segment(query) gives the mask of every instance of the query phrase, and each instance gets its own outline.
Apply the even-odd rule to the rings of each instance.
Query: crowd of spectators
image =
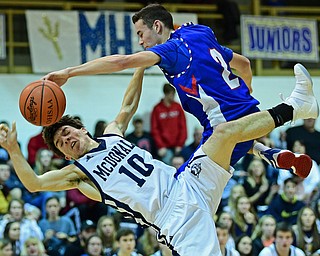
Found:
[[[308,153],[314,159],[312,170],[308,178],[302,179],[286,170],[275,169],[255,157],[244,157],[235,167],[235,173],[228,183],[216,215],[217,233],[221,250],[223,255],[269,255],[274,251],[282,252],[282,255],[290,255],[288,249],[299,255],[315,256],[319,255],[320,245],[320,173],[319,166],[320,132],[315,129],[315,120],[309,119],[299,126],[291,127],[281,132],[276,140],[272,137],[266,137],[259,140],[274,145],[280,145],[301,154]],[[154,230],[150,228],[143,228],[105,204],[94,201],[84,196],[76,189],[65,192],[43,192],[31,193],[27,191],[17,177],[6,152],[0,148],[0,255],[85,256],[102,256],[125,255],[137,256],[154,255],[172,255],[171,250],[158,242]],[[171,156],[167,162],[177,169],[188,159],[200,142],[203,128],[196,126],[193,131],[193,141],[185,144],[186,134],[186,120],[177,108],[173,93],[166,87],[160,108],[155,105],[154,112],[150,115],[151,125],[150,132],[144,125],[145,119],[140,115],[133,117],[133,131],[125,136],[129,141],[147,150],[156,158],[163,160],[164,156],[158,154],[164,148],[171,151]],[[40,134],[30,139],[29,147],[33,156],[30,160],[35,172],[41,174],[66,164],[65,160],[55,157],[42,141]],[[177,127],[183,127],[182,139],[166,147],[159,133],[170,135],[177,134]],[[92,134],[100,137],[107,124],[105,120],[99,120]],[[159,122],[158,118],[170,123],[159,128],[154,122]],[[165,101],[167,91],[171,92],[170,101]],[[175,122],[182,122],[183,124],[171,124]],[[153,130],[157,126],[157,133]],[[155,140],[153,135],[158,136]]]

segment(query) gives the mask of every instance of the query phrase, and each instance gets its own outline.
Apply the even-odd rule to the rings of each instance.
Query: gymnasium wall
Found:
[[[123,95],[132,75],[117,74],[119,75],[103,75],[80,77],[76,77],[69,80],[67,84],[62,86],[67,98],[67,104],[66,113],[80,116],[89,131],[93,133],[95,122],[99,119],[112,120],[118,112],[121,105]],[[41,131],[41,128],[33,125],[24,120],[20,113],[18,102],[20,92],[26,84],[42,77],[39,75],[15,75],[5,74],[0,76],[0,120],[13,121],[17,121],[18,139],[20,141],[24,155],[27,156],[27,143],[30,137]],[[279,93],[283,93],[284,96],[288,96],[294,86],[295,82],[294,76],[290,77],[285,77],[254,77],[253,82],[254,96],[261,101],[260,108],[265,109],[280,102]],[[163,97],[162,88],[163,84],[167,80],[161,75],[150,75],[146,74],[144,80],[143,91],[141,101],[137,113],[143,116],[147,131],[149,128],[149,115],[153,106]],[[193,129],[197,122],[191,115],[187,114],[188,136],[187,143],[191,142]],[[314,77],[314,90],[320,103],[320,77]],[[320,121],[318,120],[316,126],[320,131]],[[128,132],[132,131],[132,126],[129,126]],[[281,129],[289,129],[288,125]]]

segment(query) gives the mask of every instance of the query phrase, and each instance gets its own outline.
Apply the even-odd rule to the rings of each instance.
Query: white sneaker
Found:
[[[302,65],[298,63],[294,67],[294,72],[296,80],[296,85],[293,91],[289,97],[284,100],[284,103],[288,104],[294,108],[293,115],[293,121],[300,119],[305,119],[312,118],[316,119],[319,115],[319,107],[316,99],[313,92],[313,85],[311,77],[309,73],[306,68]]]

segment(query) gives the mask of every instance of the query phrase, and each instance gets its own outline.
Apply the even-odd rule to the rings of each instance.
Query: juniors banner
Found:
[[[102,56],[117,54],[131,54],[143,50],[138,41],[138,37],[135,31],[131,18],[134,13],[120,12],[112,12],[108,11],[98,12],[58,11],[41,11],[27,10],[26,15],[27,25],[30,47],[33,72],[38,73],[44,73],[64,68],[70,66],[78,65]],[[196,14],[182,13],[173,13],[175,26],[179,26],[184,23],[190,21],[197,24],[197,18]]]
[[[315,20],[308,19],[288,18],[249,16],[243,15],[241,18],[241,42],[242,54],[250,58],[286,60],[318,62],[319,58],[318,46],[319,48],[317,24]]]

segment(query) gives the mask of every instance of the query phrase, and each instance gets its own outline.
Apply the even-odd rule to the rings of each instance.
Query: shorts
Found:
[[[229,179],[231,178],[233,171],[232,166],[228,172],[215,163],[203,152],[202,147],[200,147],[189,161],[184,170],[177,177],[177,181],[165,205],[157,217],[154,224],[160,228],[160,236],[165,236],[167,241],[180,256],[192,256],[196,255],[207,256],[217,256],[221,255],[220,248],[217,236],[214,220],[214,216],[220,203],[223,191]]]

